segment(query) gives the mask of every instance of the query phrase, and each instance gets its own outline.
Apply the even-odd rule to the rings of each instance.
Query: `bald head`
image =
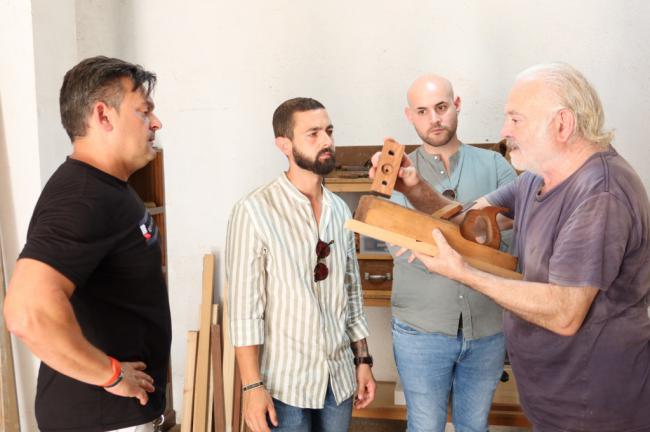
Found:
[[[450,81],[443,77],[433,74],[428,74],[419,77],[412,83],[407,92],[407,103],[412,108],[416,108],[419,101],[425,94],[433,94],[441,97],[445,97],[448,101],[453,101],[454,97],[453,88]]]
[[[407,118],[413,125],[418,135],[425,145],[425,149],[432,150],[435,146],[440,150],[446,149],[455,150],[459,144],[456,134],[457,126],[457,117],[461,104],[460,97],[455,97],[450,81],[443,77],[433,74],[427,74],[416,79],[409,88],[407,94],[407,101],[408,105],[405,109],[405,114]]]

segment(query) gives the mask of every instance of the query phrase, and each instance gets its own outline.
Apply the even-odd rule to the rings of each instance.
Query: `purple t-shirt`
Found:
[[[650,320],[648,316],[648,298],[650,291],[650,207],[644,186],[629,164],[611,146],[609,151],[595,154],[578,170],[550,192],[539,194],[543,181],[541,177],[527,173],[486,197],[491,204],[512,209],[510,216],[515,219],[515,239],[513,247],[525,280],[577,287],[594,287],[600,290],[582,326],[573,337],[561,336],[521,319],[508,311],[503,317],[509,356],[517,379],[521,402],[526,414],[539,430],[602,431],[650,431]]]

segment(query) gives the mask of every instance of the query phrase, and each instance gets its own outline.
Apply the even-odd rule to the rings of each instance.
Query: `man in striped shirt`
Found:
[[[322,186],[322,176],[332,171],[335,165],[333,128],[323,104],[308,98],[295,98],[282,103],[274,112],[273,123],[276,145],[288,159],[289,169],[273,182],[255,190],[237,203],[232,211],[228,227],[226,254],[229,289],[230,329],[244,388],[244,417],[252,432],[279,431],[314,431],[339,432],[348,430],[353,405],[358,409],[364,408],[374,399],[375,385],[366,340],[368,329],[362,309],[362,299],[353,233],[343,229],[344,221],[352,216],[345,202]]]

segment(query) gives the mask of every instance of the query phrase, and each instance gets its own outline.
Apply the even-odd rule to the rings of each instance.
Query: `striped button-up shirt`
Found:
[[[353,233],[343,228],[344,221],[351,217],[350,210],[342,199],[324,188],[320,225],[316,222],[310,202],[283,174],[276,180],[254,191],[235,205],[229,220],[226,251],[226,270],[229,287],[230,331],[234,346],[262,345],[260,370],[267,389],[273,397],[289,405],[304,408],[323,408],[329,380],[338,404],[352,396],[356,387],[356,375],[350,343],[368,336],[367,322],[362,310],[362,296]],[[333,241],[329,257],[319,260],[329,268],[329,275],[324,281],[314,282],[314,269],[317,263],[316,246],[319,238],[325,242]]]

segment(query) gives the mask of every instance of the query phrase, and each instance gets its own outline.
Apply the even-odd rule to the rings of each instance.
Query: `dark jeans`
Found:
[[[322,409],[312,409],[300,408],[288,405],[274,398],[273,401],[276,412],[279,425],[274,428],[269,421],[270,430],[281,432],[348,432],[352,410],[352,397],[337,405],[330,385],[328,385],[324,406]]]

